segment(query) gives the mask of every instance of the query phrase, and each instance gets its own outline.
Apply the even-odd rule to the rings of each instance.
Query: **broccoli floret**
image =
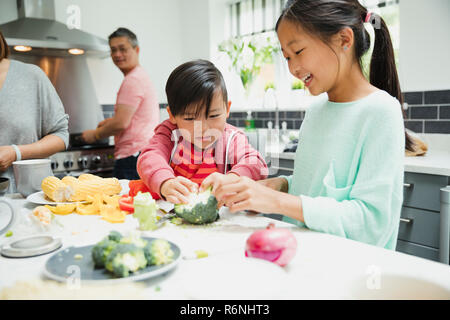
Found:
[[[140,248],[144,248],[148,243],[149,242],[135,235],[131,235],[133,236],[123,237],[120,241],[120,243],[125,244],[133,244]]]
[[[169,242],[163,239],[156,239],[147,244],[144,248],[144,252],[148,265],[160,265],[169,263],[173,261],[174,252],[172,250]]]
[[[130,272],[135,272],[140,269],[146,267],[147,263],[143,249],[138,247],[134,244],[130,244],[118,243],[114,248],[107,257],[105,265],[106,269],[111,272],[118,277],[127,277]]]
[[[107,258],[109,254],[114,248],[117,244],[117,242],[111,240],[107,237],[98,243],[93,247],[91,252],[94,263],[96,268],[100,268],[105,266],[105,263]]]
[[[111,231],[108,236],[108,239],[112,241],[119,242],[120,242],[120,240],[124,237],[117,231]]]
[[[219,217],[217,206],[217,200],[212,193],[212,188],[211,187],[206,190],[202,192],[198,193],[190,193],[187,204],[176,204],[174,207],[176,215],[182,218],[188,222],[194,224],[201,224],[210,223],[216,221]]]

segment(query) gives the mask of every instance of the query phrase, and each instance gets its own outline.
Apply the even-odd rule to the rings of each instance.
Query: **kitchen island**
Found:
[[[167,221],[158,230],[141,232],[142,236],[165,238],[179,246],[182,257],[175,268],[159,276],[137,282],[143,288],[144,298],[149,299],[431,299],[450,299],[450,266],[354,241],[301,228],[257,214],[242,212],[234,214],[229,212],[227,208],[221,208],[220,219],[210,225],[198,226],[186,224],[177,225]],[[98,216],[83,216],[73,213],[65,216],[57,216],[58,228],[52,230],[53,236],[62,238],[62,247],[55,252],[30,258],[7,258],[0,255],[0,297],[3,288],[6,293],[18,283],[40,279],[52,283],[44,274],[46,261],[54,254],[70,247],[93,245],[114,229],[124,234],[138,231],[138,221],[131,215],[127,215],[125,222],[113,224],[103,220]],[[298,247],[295,257],[287,266],[283,267],[258,259],[244,257],[245,243],[252,232],[266,227],[271,221],[278,227],[289,228],[297,239]],[[21,236],[17,223],[37,205],[28,202],[17,194],[8,195],[17,209],[19,218],[12,230],[18,229],[10,238],[0,236],[0,246]],[[193,259],[195,250],[201,250],[208,253],[208,257]],[[76,290],[67,286],[67,294],[58,297],[76,297]],[[111,290],[110,295],[96,295],[97,299],[114,298]],[[81,278],[81,288],[88,289],[84,285]]]

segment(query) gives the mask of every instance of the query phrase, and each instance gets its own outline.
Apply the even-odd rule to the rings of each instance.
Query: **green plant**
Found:
[[[293,89],[291,90],[295,90],[304,89],[305,87],[304,82],[299,79],[295,79],[292,84],[291,88]]]
[[[198,193],[191,193],[188,199],[189,202],[186,204],[176,204],[174,208],[176,215],[182,218],[188,222],[194,224],[204,224],[213,222],[219,218],[217,207],[217,200],[212,193],[212,188],[211,187],[206,190],[202,192]]]
[[[218,50],[227,54],[231,62],[230,68],[234,69],[240,78],[245,90],[247,90],[259,73],[262,66],[273,62],[273,53],[278,52],[279,49],[274,40],[269,36],[265,35],[264,37],[258,36],[254,36],[250,38],[231,38],[218,45]]]
[[[264,88],[264,91],[266,91],[270,88],[275,89],[275,86],[273,82],[270,82],[266,83],[266,84]]]

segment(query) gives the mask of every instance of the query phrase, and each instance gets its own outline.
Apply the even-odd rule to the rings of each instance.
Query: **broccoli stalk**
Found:
[[[137,218],[139,222],[139,228],[142,230],[153,230],[157,228],[156,221],[156,215],[158,207],[154,199],[152,198],[149,192],[144,193],[140,192],[134,197],[133,203],[134,209],[133,217]]]
[[[217,200],[212,193],[212,186],[202,192],[198,193],[190,193],[187,204],[176,204],[174,207],[176,215],[182,218],[188,222],[194,224],[201,224],[210,223],[216,221],[219,217],[217,207]]]

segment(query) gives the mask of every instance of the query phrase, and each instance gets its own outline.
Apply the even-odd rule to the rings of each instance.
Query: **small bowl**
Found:
[[[0,177],[0,195],[4,195],[8,189],[10,184],[10,182],[9,178],[4,177]]]

